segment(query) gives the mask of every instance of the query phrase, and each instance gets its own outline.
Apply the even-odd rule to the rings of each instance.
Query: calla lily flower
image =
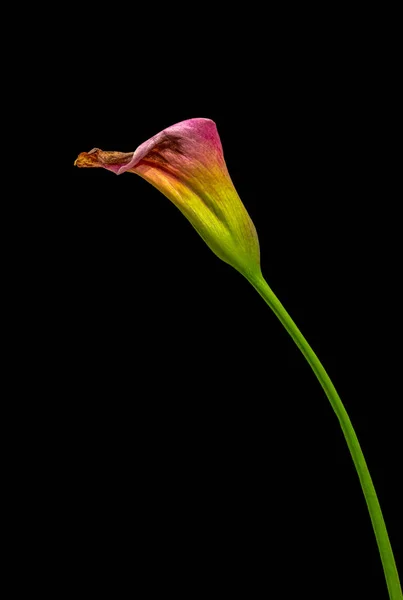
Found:
[[[398,573],[383,516],[366,462],[350,419],[338,394],[324,368],[308,342],[263,277],[260,268],[259,243],[255,228],[233,185],[225,163],[220,139],[213,121],[206,119],[190,119],[169,127],[142,144],[133,152],[126,153],[105,151],[95,148],[89,152],[82,152],[74,163],[79,167],[103,167],[119,175],[127,171],[140,175],[167,196],[187,218],[216,255],[234,267],[245,276],[273,311],[290,335],[308,362],[325,392],[339,421],[358,474],[371,518],[385,574],[390,600],[403,600]]]
[[[134,152],[125,153],[112,151],[103,151],[97,148],[80,154],[75,162],[77,167],[102,167],[119,175],[126,172],[136,173],[153,185],[172,201],[187,218],[214,253],[220,258],[248,277],[260,274],[260,255],[258,237],[254,226],[234,187],[227,169],[220,140],[215,123],[209,119],[197,118],[184,121],[167,128],[139,146]]]

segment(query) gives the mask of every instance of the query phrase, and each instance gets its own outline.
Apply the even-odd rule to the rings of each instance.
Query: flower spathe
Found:
[[[209,119],[197,118],[180,122],[162,131],[141,145],[133,152],[125,153],[95,149],[80,154],[75,162],[78,167],[103,167],[119,175],[127,171],[138,174],[154,186],[172,201],[187,218],[207,244],[217,256],[247,276],[260,274],[260,257],[258,237],[254,226],[234,187],[227,169],[223,154],[222,147],[215,123]]]

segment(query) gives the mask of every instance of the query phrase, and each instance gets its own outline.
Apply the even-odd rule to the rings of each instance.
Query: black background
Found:
[[[53,249],[46,262],[52,292],[47,301],[52,320],[53,365],[58,402],[54,417],[54,436],[58,443],[55,498],[60,506],[58,526],[65,542],[72,579],[83,578],[83,589],[107,589],[111,598],[146,587],[191,597],[203,594],[282,597],[388,598],[378,551],[358,479],[335,415],[304,358],[264,302],[242,277],[212,254],[178,210],[156,190],[136,175],[73,168],[77,153],[92,149],[130,151],[163,128],[190,117],[207,117],[216,121],[230,175],[259,233],[263,274],[319,356],[339,392],[358,435],[376,487],[400,571],[402,562],[400,470],[399,373],[396,312],[400,308],[397,198],[391,185],[389,75],[379,57],[376,36],[357,20],[351,29],[348,20],[332,27],[326,18],[319,29],[306,14],[302,25],[297,16],[255,33],[254,26],[230,27],[218,22],[202,11],[197,32],[168,20],[156,29],[139,18],[127,32],[123,22],[85,25],[74,46],[64,88],[70,105],[61,121],[66,128],[58,198],[51,210]]]

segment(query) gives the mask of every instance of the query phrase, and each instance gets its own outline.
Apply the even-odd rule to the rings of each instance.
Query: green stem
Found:
[[[389,593],[390,600],[402,600],[402,593],[396,566],[386,527],[372,480],[361,448],[349,417],[335,388],[325,370],[314,352],[292,319],[268,285],[262,276],[248,277],[249,281],[273,311],[299,348],[311,367],[324,390],[338,418],[359,477],[373,526],[380,554]]]

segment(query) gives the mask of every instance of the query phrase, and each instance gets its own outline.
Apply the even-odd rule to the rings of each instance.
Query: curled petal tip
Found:
[[[120,168],[128,163],[133,156],[133,152],[126,153],[111,151],[104,151],[94,147],[91,151],[80,153],[74,163],[73,165],[81,168],[102,167],[117,173]]]

